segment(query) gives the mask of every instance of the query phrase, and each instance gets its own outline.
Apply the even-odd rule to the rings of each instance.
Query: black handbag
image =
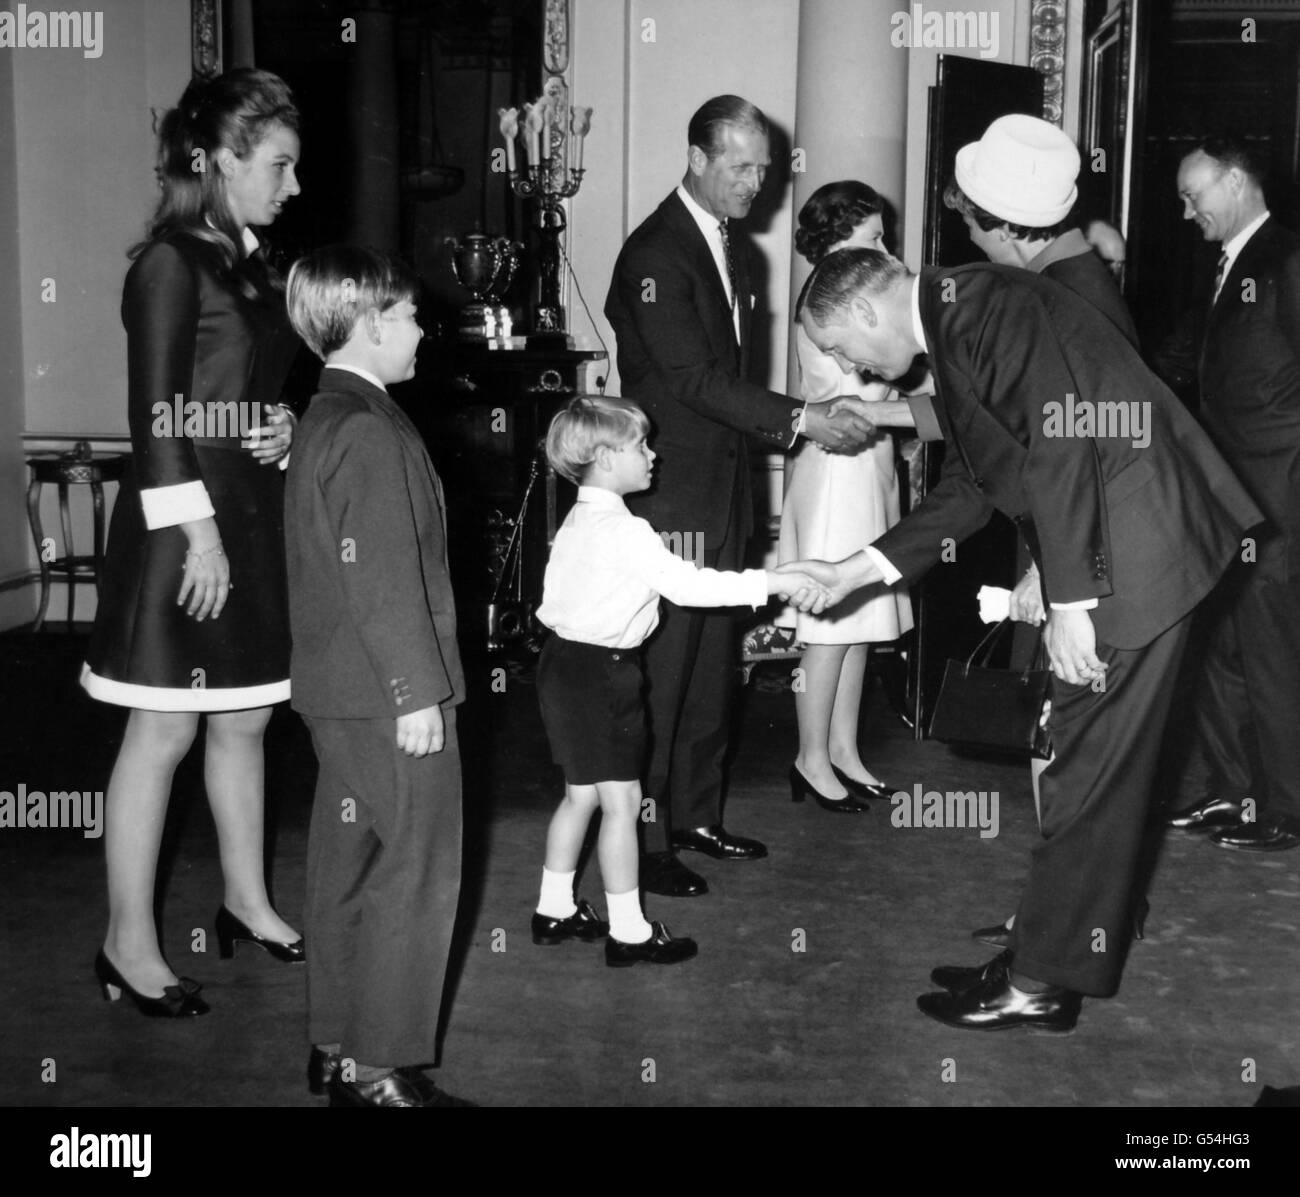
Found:
[[[1030,666],[1023,669],[994,668],[987,664],[999,634],[1013,622],[1007,618],[991,630],[966,661],[948,659],[930,726],[931,739],[973,747],[1026,754],[1049,760],[1052,752],[1047,720],[1050,707],[1050,670],[1044,667],[1042,635]]]

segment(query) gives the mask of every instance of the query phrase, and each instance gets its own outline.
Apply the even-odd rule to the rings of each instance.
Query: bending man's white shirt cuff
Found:
[[[894,567],[882,553],[873,546],[868,545],[863,550],[882,573],[884,585],[893,585],[901,579],[902,575],[900,571]]]
[[[140,490],[140,497],[146,529],[151,531],[211,517],[216,514],[203,481],[196,480],[189,482]]]
[[[1049,604],[1050,608],[1054,610],[1068,611],[1075,610],[1090,610],[1095,609],[1098,605],[1098,601],[1095,597],[1088,599],[1061,603],[1053,602]]]

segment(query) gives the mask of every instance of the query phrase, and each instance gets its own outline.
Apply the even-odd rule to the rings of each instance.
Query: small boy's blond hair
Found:
[[[286,292],[289,319],[295,331],[322,361],[347,343],[359,319],[369,310],[384,312],[404,301],[416,302],[419,291],[419,279],[408,267],[390,256],[369,248],[347,245],[332,245],[312,252],[297,260],[289,271]]]
[[[552,418],[546,438],[546,450],[548,461],[558,474],[579,485],[600,447],[617,449],[648,435],[650,427],[649,419],[638,405],[624,398],[593,395],[577,395]]]

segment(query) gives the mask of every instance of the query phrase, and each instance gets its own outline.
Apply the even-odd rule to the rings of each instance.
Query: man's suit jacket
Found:
[[[1261,516],[1192,416],[1149,370],[1115,326],[1088,303],[1052,281],[1016,268],[974,264],[950,270],[924,269],[920,282],[920,311],[936,385],[937,410],[949,448],[940,481],[912,514],[874,543],[910,582],[941,558],[946,537],[958,542],[984,525],[996,508],[1019,523],[1040,567],[1049,603],[1099,599],[1092,616],[1099,639],[1121,649],[1141,648],[1181,618],[1209,591],[1239,547],[1241,533]],[[1052,435],[1047,404],[1078,402],[1135,404],[1150,440],[1144,448],[1131,443],[1140,436]]]
[[[1109,270],[1076,228],[1059,237],[1028,264],[1026,268],[1070,289],[1103,314],[1136,349],[1139,345],[1138,333],[1122,294]],[[923,441],[938,441],[944,439],[934,414],[932,399],[928,394],[908,397],[908,402],[916,424],[917,438]]]
[[[1300,580],[1300,238],[1270,218],[1246,241],[1212,306],[1208,289],[1157,356],[1157,366],[1177,385],[1199,380],[1202,420],[1219,450],[1267,517],[1268,527],[1260,530],[1256,568],[1273,581]]]
[[[747,436],[753,436],[774,449],[788,448],[793,440],[792,421],[800,406],[797,401],[746,381],[752,316],[747,243],[738,230],[731,226],[740,319],[739,344],[722,279],[707,242],[689,211],[675,191],[632,233],[619,254],[604,310],[615,331],[623,395],[643,407],[654,426],[653,447],[659,455],[653,491],[629,498],[629,508],[662,532],[703,532],[706,548],[715,547],[724,534],[734,509],[744,539],[753,531]]]
[[[350,371],[327,368],[295,435],[286,487],[285,520],[292,640],[291,675],[293,708],[309,716],[340,719],[395,717],[436,705],[449,706],[463,702],[465,688],[457,644],[455,611],[446,555],[445,507],[441,485],[418,432],[387,393]]]

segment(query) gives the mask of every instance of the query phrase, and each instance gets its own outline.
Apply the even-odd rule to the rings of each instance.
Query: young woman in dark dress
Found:
[[[146,1015],[174,1017],[206,1013],[195,983],[172,972],[162,953],[154,918],[155,880],[161,835],[174,772],[194,741],[201,714],[206,717],[205,783],[219,838],[225,895],[215,926],[222,956],[243,939],[288,962],[305,958],[302,937],[272,909],[266,888],[263,857],[264,735],[273,704],[289,698],[289,645],[282,523],[282,461],[289,451],[293,419],[276,403],[298,343],[286,320],[282,281],[261,257],[253,227],[269,226],[298,189],[298,114],[284,81],[267,72],[243,69],[191,84],[160,126],[159,169],[162,198],[125,281],[122,309],[127,338],[133,477],[123,484],[113,513],[99,610],[81,683],[97,699],[132,708],[108,789],[105,834],[110,925],[95,968],[107,998],[127,992]]]

